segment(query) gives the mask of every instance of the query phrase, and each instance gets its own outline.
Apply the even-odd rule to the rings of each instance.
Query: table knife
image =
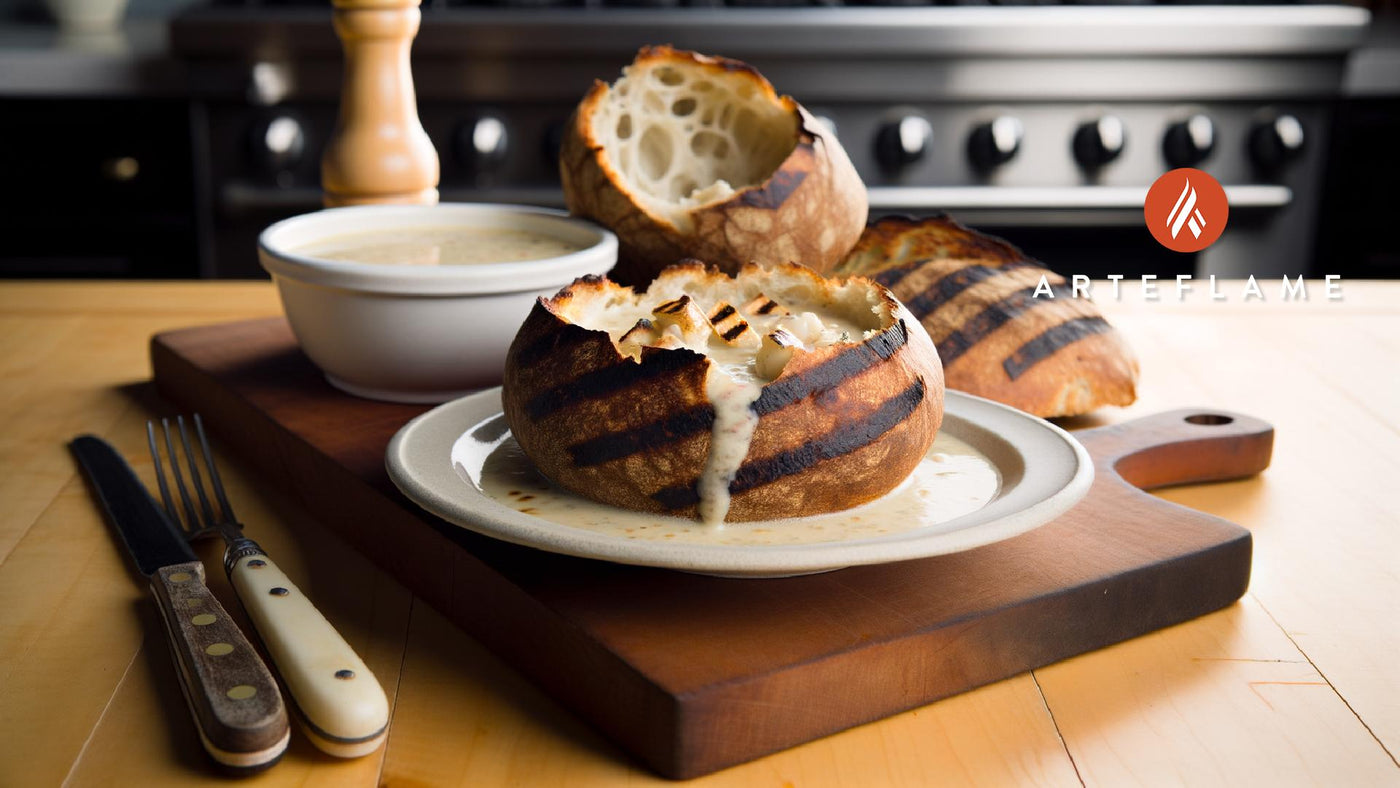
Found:
[[[238,769],[254,770],[274,765],[288,746],[290,727],[281,694],[267,666],[205,584],[204,567],[120,454],[108,443],[91,435],[80,436],[69,444],[107,516],[128,549],[138,570],[149,579],[151,590],[159,609],[184,694],[204,748],[217,762]]]

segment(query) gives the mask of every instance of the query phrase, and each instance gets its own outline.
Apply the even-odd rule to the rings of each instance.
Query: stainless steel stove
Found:
[[[425,7],[413,63],[422,119],[442,158],[442,199],[561,204],[555,160],[560,126],[593,79],[613,80],[641,44],[661,43],[744,59],[834,127],[869,189],[873,214],[948,211],[971,224],[1002,234],[1065,273],[1268,275],[1312,273],[1313,239],[1334,98],[1340,91],[1346,52],[1358,42],[1369,19],[1366,10],[1340,5],[1252,6],[1164,5],[1017,7],[841,7],[762,0],[750,7],[678,0],[577,3],[509,0],[510,5],[435,3]],[[334,124],[341,53],[326,7],[236,4],[193,8],[172,24],[172,45],[196,80],[197,122],[209,209],[217,239],[206,269],[223,276],[258,275],[252,244],[258,228],[281,216],[315,208],[319,200],[319,152]],[[1142,197],[1154,178],[1177,165],[1203,168],[1225,184],[1232,208],[1226,236],[1201,255],[1178,255],[1156,246],[1142,222]]]

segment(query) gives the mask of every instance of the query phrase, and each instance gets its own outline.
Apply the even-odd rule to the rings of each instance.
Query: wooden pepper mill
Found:
[[[410,63],[410,47],[421,23],[420,0],[334,0],[334,27],[343,44],[345,60],[339,112],[336,126],[322,159],[322,183],[326,207],[373,203],[434,204],[438,201],[439,162],[437,154],[419,119]]]

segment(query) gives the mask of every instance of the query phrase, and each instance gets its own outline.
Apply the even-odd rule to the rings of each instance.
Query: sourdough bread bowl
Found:
[[[897,486],[925,456],[943,419],[943,375],[933,344],[916,319],[884,288],[867,279],[828,280],[799,265],[743,266],[734,277],[692,261],[665,269],[644,292],[595,277],[580,279],[551,299],[539,299],[508,351],[502,398],[507,421],[524,452],[551,481],[585,497],[622,508],[699,519],[709,523],[763,520],[839,511],[875,499]]]
[[[780,96],[755,69],[739,61],[657,46],[643,48],[616,84],[595,83],[566,125],[561,145],[560,172],[567,205],[572,214],[594,220],[619,235],[619,264],[609,277],[625,284],[645,284],[664,268],[684,258],[698,258],[729,274],[748,262],[765,266],[798,261],[822,273],[836,266],[860,236],[868,213],[866,189],[834,134],[788,96]]]
[[[887,286],[923,324],[938,348],[948,387],[1007,404],[1043,418],[1084,414],[1105,405],[1129,406],[1135,399],[1139,364],[1125,340],[1088,298],[1074,298],[1064,278],[1035,261],[1006,241],[971,230],[944,215],[921,219],[886,217],[870,224],[837,273],[869,277]],[[1043,276],[1050,293],[1034,296]]]

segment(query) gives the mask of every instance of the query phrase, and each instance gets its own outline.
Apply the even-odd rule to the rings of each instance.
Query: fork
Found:
[[[166,476],[154,420],[147,423],[148,439],[162,501],[169,517],[183,529],[188,541],[221,535],[225,543],[224,569],[282,678],[309,738],[320,750],[338,757],[357,757],[375,751],[386,738],[389,712],[386,695],[371,671],[339,633],[254,541],[244,536],[227,497],[199,414],[192,416],[218,512],[212,506],[183,415],[177,418],[175,431],[167,418],[159,424],[174,486],[183,505],[183,514],[176,508]],[[182,447],[190,481],[187,487],[179,456]]]

